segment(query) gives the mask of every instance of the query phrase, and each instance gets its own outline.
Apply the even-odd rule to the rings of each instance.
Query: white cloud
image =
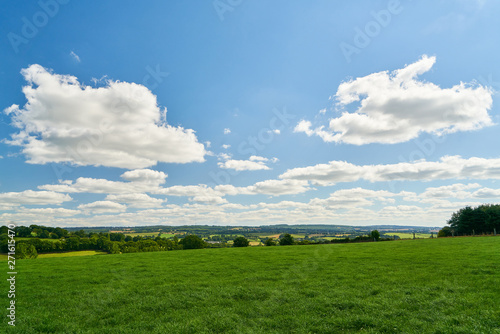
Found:
[[[251,195],[262,194],[275,196],[299,194],[307,191],[311,189],[308,185],[308,181],[296,180],[265,180],[246,187],[236,187],[230,184],[224,185],[218,185],[213,189],[220,194],[233,196],[238,195]]]
[[[270,161],[274,163],[279,160],[276,158],[269,159],[264,157],[258,156],[252,156],[247,160],[238,160],[230,159],[230,156],[223,154],[219,156],[227,161],[219,162],[218,165],[219,167],[225,169],[233,169],[237,171],[243,171],[266,170],[271,170],[266,164],[266,162]]]
[[[252,161],[261,161],[265,162],[269,160],[270,159],[261,156],[257,156],[253,155],[254,156],[250,156],[249,160]]]
[[[100,193],[115,194],[153,192],[158,192],[161,184],[165,183],[165,179],[167,176],[165,173],[148,169],[142,169],[138,170],[127,171],[120,176],[130,182],[112,181],[105,179],[97,179],[80,177],[74,182],[70,180],[61,180],[59,184],[53,185],[42,185],[37,188],[56,192],[77,193]]]
[[[500,189],[493,189],[487,188],[483,188],[476,191],[472,194],[472,197],[479,198],[500,198]]]
[[[50,191],[39,191],[27,190],[22,192],[14,192],[0,193],[0,201],[2,205],[8,207],[8,206],[29,205],[47,205],[60,204],[64,202],[71,201],[72,199],[69,195],[65,194],[61,194],[56,192]]]
[[[70,53],[70,57],[71,55],[77,62],[81,62],[80,57],[73,51],[71,51]]]
[[[149,169],[139,169],[135,170],[128,171],[122,174],[121,177],[126,180],[132,182],[137,182],[158,185],[165,183],[165,179],[167,178],[167,174],[162,172]]]
[[[166,122],[166,109],[162,110],[158,107],[156,97],[150,90],[139,84],[108,80],[106,86],[95,88],[80,84],[75,76],[53,74],[39,65],[32,65],[21,71],[28,85],[22,88],[28,102],[21,108],[15,104],[4,111],[11,116],[14,125],[21,130],[6,143],[23,147],[22,151],[28,159],[27,163],[42,164],[53,162],[67,162],[79,165],[88,165],[117,167],[131,169],[152,166],[159,162],[176,163],[203,162],[206,151],[203,145],[198,142],[193,130],[170,126]]]
[[[224,145],[223,143],[222,148],[227,149],[231,147],[231,145],[225,144]]]
[[[121,204],[109,201],[98,201],[86,204],[78,205],[78,209],[83,210],[85,213],[90,214],[114,213],[125,212],[127,207]]]
[[[225,160],[227,161],[217,163],[219,167],[225,169],[233,169],[237,171],[248,171],[263,170],[267,170],[271,169],[265,164],[265,161],[240,160]]]
[[[446,186],[436,187],[431,187],[427,188],[425,192],[421,194],[421,197],[426,198],[458,198],[462,199],[470,197],[471,193],[467,190],[479,188],[482,186],[474,182],[474,184],[455,184]]]
[[[309,190],[308,183],[298,180],[268,180],[264,181],[258,182],[251,186],[247,187],[252,193],[265,194],[276,196],[280,195],[293,194],[297,194],[305,192]]]
[[[421,75],[429,71],[435,63],[435,58],[424,55],[420,60],[390,73],[387,71],[375,73],[342,83],[338,88],[335,98],[340,109],[357,101],[360,105],[355,112],[344,111],[340,117],[330,119],[328,130],[321,126],[313,129],[311,122],[304,120],[298,123],[294,130],[296,132],[303,132],[309,136],[318,135],[326,142],[341,142],[358,145],[373,143],[395,143],[404,142],[417,137],[420,133],[425,132],[439,135],[461,131],[475,130],[493,124],[488,112],[492,104],[492,91],[488,88],[474,83],[470,84],[461,83],[449,88],[441,88],[436,84],[416,79]]]
[[[192,197],[197,196],[205,196],[209,197],[214,196],[220,196],[224,194],[220,192],[203,184],[198,185],[179,185],[163,188],[157,193],[159,194],[173,196],[188,196]]]
[[[209,204],[216,205],[223,204],[227,203],[227,200],[219,196],[205,196],[201,195],[199,196],[195,196],[191,199],[190,200],[194,202]]]
[[[21,213],[30,214],[48,216],[54,217],[55,216],[68,217],[77,215],[81,213],[81,211],[77,210],[68,209],[62,208],[26,208],[22,207],[17,211]]]
[[[225,128],[224,130],[224,134],[230,134],[231,132],[232,131],[228,128]]]
[[[156,208],[161,207],[166,200],[150,197],[149,195],[142,193],[128,193],[126,194],[111,194],[106,196],[105,200],[114,202],[123,203],[127,204],[129,207],[136,208]]]
[[[421,180],[425,181],[449,179],[500,179],[500,159],[489,159],[473,157],[474,158],[464,159],[459,156],[446,156],[435,162],[431,162],[423,160],[410,163],[402,163],[382,165],[367,165],[361,166],[341,161],[332,161],[327,164],[320,164],[312,166],[288,170],[279,176],[282,179],[287,179],[306,180],[319,185],[330,185],[342,182],[354,182],[363,179],[372,182],[384,181],[405,180],[414,181]]]

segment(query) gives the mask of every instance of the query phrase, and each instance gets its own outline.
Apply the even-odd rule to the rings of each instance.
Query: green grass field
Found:
[[[383,233],[388,236],[393,236],[395,235],[401,238],[402,239],[412,239],[413,237],[413,233],[400,232],[394,233],[396,232],[390,232],[386,233]],[[415,233],[415,238],[430,238],[432,234],[428,233]],[[434,237],[437,237],[437,235],[435,232]]]
[[[32,240],[35,238],[20,237],[16,237],[15,240],[17,241],[28,240]],[[46,238],[42,238],[44,239],[40,239],[45,241],[56,242],[61,240],[58,239],[54,239]]]
[[[65,257],[85,256],[100,255],[108,255],[108,253],[100,251],[89,250],[87,251],[74,251],[66,252],[50,253],[46,253],[38,254],[38,259],[43,258]],[[8,259],[8,255],[6,254],[0,254],[0,261],[7,261]]]
[[[500,237],[428,239],[386,242],[275,247],[228,248],[78,257],[20,260],[16,262],[17,276],[16,329],[6,328],[6,333],[358,333],[500,333]],[[2,308],[7,307],[7,283],[3,279]],[[5,318],[2,326],[7,327]]]

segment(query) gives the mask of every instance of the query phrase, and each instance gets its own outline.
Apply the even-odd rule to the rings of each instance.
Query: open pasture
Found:
[[[17,320],[15,329],[7,328],[5,332],[40,333],[309,333],[500,333],[500,237],[454,238],[344,244],[210,249],[61,258],[46,258],[17,261]],[[0,296],[3,305],[8,305],[7,295]]]

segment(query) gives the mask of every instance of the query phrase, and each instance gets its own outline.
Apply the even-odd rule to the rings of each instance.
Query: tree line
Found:
[[[18,226],[14,228],[17,237],[24,239],[16,241],[16,258],[36,258],[39,253],[46,253],[89,250],[103,251],[111,254],[141,252],[169,251],[187,249],[216,248],[231,247],[229,243],[222,242],[218,243],[207,243],[200,237],[193,234],[187,235],[180,239],[176,235],[171,239],[163,238],[159,235],[154,238],[147,238],[140,236],[133,237],[122,233],[86,232],[82,229],[71,232],[61,228],[56,228],[34,225],[27,226]],[[268,238],[264,241],[264,246],[272,246],[301,245],[331,243],[390,240],[380,238],[378,231],[372,231],[368,236],[359,236],[353,239],[349,238],[317,241],[307,240],[296,241],[289,233],[282,234],[278,239]],[[0,231],[0,250],[3,254],[8,252],[7,226],[1,226]],[[242,236],[234,237],[232,247],[245,247],[249,246],[249,240]]]
[[[439,231],[438,237],[457,236],[480,234],[490,234],[500,231],[500,205],[488,204],[475,207],[467,206],[453,213],[451,217],[447,222],[448,225]]]

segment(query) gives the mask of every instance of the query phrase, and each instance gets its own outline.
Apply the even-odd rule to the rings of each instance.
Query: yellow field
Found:
[[[38,258],[44,258],[63,257],[68,257],[83,256],[104,255],[108,253],[104,252],[90,250],[88,251],[75,251],[71,252],[53,253],[40,254],[39,253]]]
[[[63,257],[67,257],[86,256],[101,255],[105,255],[108,253],[99,251],[90,250],[88,251],[73,251],[69,252],[53,253],[38,254],[38,258],[46,258]],[[5,254],[0,254],[0,261],[7,261],[9,255]]]
[[[249,244],[251,246],[258,246],[263,244],[259,241],[250,241]]]

